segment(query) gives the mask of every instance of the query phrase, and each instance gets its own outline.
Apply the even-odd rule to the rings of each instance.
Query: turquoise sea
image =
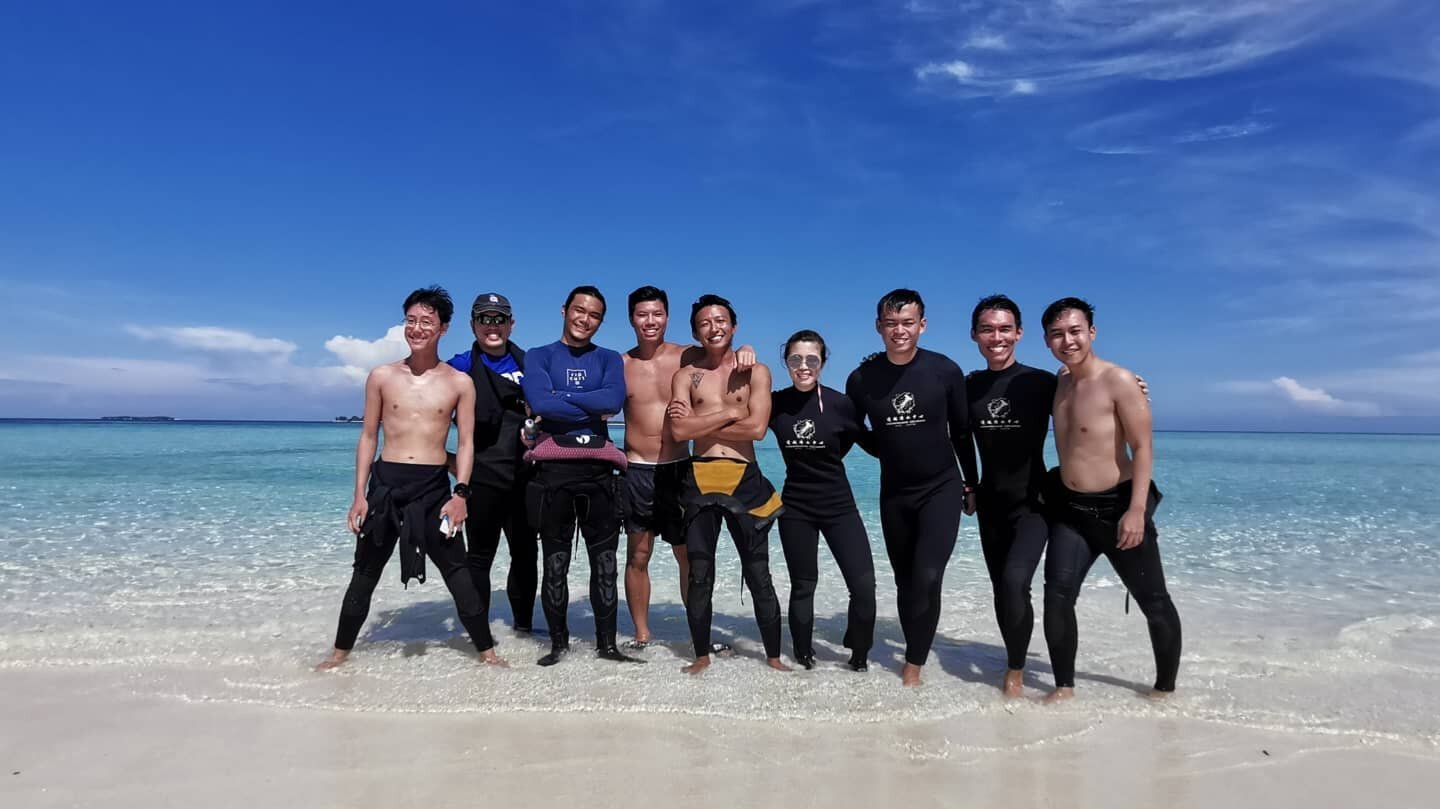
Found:
[[[875,462],[857,452],[850,459],[852,481],[871,532],[880,584],[877,666],[862,676],[841,669],[845,595],[838,571],[823,550],[817,609],[821,668],[784,676],[762,669],[748,596],[742,601],[738,566],[722,543],[716,624],[741,652],[696,681],[678,673],[689,643],[671,559],[661,551],[652,564],[654,626],[668,646],[647,651],[651,666],[619,667],[576,654],[554,670],[534,666],[545,639],[509,635],[502,555],[494,573],[495,628],[511,670],[479,667],[438,581],[401,589],[397,571],[383,582],[351,665],[331,676],[310,673],[330,645],[354,542],[344,527],[358,426],[337,424],[0,422],[0,669],[108,669],[128,691],[194,700],[378,711],[637,711],[810,718],[836,722],[887,721],[1017,709],[998,700],[994,687],[1005,666],[972,519],[967,519],[946,577],[944,612],[924,690],[903,693],[892,676],[901,656],[893,586],[878,529]],[[1080,700],[1066,710],[1106,715],[1165,711],[1259,728],[1440,741],[1440,497],[1440,436],[1163,433],[1157,435],[1157,480],[1167,496],[1157,519],[1167,571],[1187,635],[1178,696],[1167,705],[1153,706],[1135,695],[1153,676],[1148,641],[1139,611],[1124,612],[1123,589],[1102,560],[1091,575],[1081,603]],[[584,554],[572,570],[572,627],[588,637]],[[1051,682],[1038,620],[1028,677],[1038,696]],[[789,585],[774,531],[771,564],[783,603]],[[778,452],[767,443],[760,461],[778,487],[784,475]],[[1040,613],[1042,582],[1037,574],[1034,605]]]

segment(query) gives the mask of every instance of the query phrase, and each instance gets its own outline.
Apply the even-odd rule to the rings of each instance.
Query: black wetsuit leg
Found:
[[[898,611],[906,643],[906,662],[915,665],[925,665],[938,626],[944,570],[953,552],[963,511],[963,483],[958,475],[923,493],[902,492],[882,492],[880,503],[882,530],[896,581]]]
[[[814,593],[818,582],[818,538],[822,533],[840,569],[849,593],[848,621],[843,644],[864,658],[872,646],[876,616],[875,579],[873,561],[864,524],[857,511],[853,510],[822,519],[808,517],[787,512],[779,518],[781,539],[791,583],[788,618],[796,659],[813,656]]]
[[[818,521],[788,511],[778,519],[782,548],[790,581],[790,590],[788,602],[788,621],[792,639],[793,656],[798,660],[813,656],[814,595],[818,582],[818,556],[819,526]]]
[[[992,584],[996,618],[1006,648],[1008,669],[1023,670],[1033,630],[1034,616],[1031,595],[1031,584],[1045,548],[1049,532],[1044,516],[1023,505],[1010,509],[988,507],[983,498],[977,513],[982,550]]]
[[[528,510],[523,507],[528,472],[522,472],[521,477],[509,494],[504,530],[511,558],[511,562],[507,578],[507,597],[511,605],[514,625],[517,630],[529,631],[534,625],[534,610],[539,580],[538,572],[539,546],[536,530],[529,518]]]
[[[335,643],[335,649],[351,650],[368,615],[372,597],[384,568],[395,551],[399,539],[398,534],[382,545],[376,545],[369,536],[357,538],[352,577],[343,598]]]
[[[571,544],[577,524],[585,540],[591,566],[590,597],[595,618],[597,642],[602,648],[614,645],[618,604],[616,556],[620,519],[617,503],[617,479],[608,463],[568,462],[543,462],[527,490],[527,507],[539,532],[544,562],[541,601],[553,644],[562,645],[568,642],[567,614],[569,601],[568,574],[571,558]]]
[[[842,645],[865,658],[873,644],[874,630],[876,619],[876,590],[873,558],[866,529],[858,511],[852,510],[828,518],[821,526],[821,530],[845,581],[849,596],[846,631]]]
[[[781,651],[781,609],[769,569],[768,524],[764,530],[754,530],[749,520],[726,513],[724,518],[740,558],[744,580],[751,594],[754,614],[767,658],[779,658]]]
[[[1157,535],[1151,518],[1158,503],[1152,492],[1147,505],[1145,538],[1139,546],[1126,550],[1117,549],[1114,525],[1084,533],[1066,522],[1052,519],[1046,562],[1045,632],[1055,674],[1056,688],[1074,686],[1074,662],[1078,645],[1078,634],[1074,606],[1086,573],[1101,554],[1105,555],[1146,618],[1156,664],[1155,690],[1165,692],[1174,691],[1179,665],[1182,638],[1180,619],[1166,587]]]
[[[489,650],[495,645],[488,623],[488,604],[483,602],[471,576],[463,540],[458,536],[447,538],[437,530],[431,534],[427,542],[426,553],[441,575],[454,601],[461,624],[465,627],[477,649],[482,652]]]
[[[537,587],[538,542],[525,508],[525,491],[523,482],[510,486],[475,485],[467,505],[468,513],[466,524],[468,543],[467,558],[472,577],[487,609],[491,602],[491,571],[497,554],[502,528],[506,537],[510,555],[510,566],[507,578],[507,597],[512,609],[513,624],[516,629],[527,630],[533,627],[533,612]]]
[[[686,546],[689,565],[687,588],[686,611],[696,658],[711,655],[711,631],[713,616],[713,595],[715,571],[715,558],[722,522],[721,514],[716,508],[706,508],[689,518],[686,527]]]

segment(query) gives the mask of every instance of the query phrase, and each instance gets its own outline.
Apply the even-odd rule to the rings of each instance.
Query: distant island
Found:
[[[134,416],[122,415],[120,416],[106,416],[101,418],[100,421],[121,422],[172,422],[176,420],[173,416]]]
[[[339,423],[358,423],[364,420],[362,416],[355,416],[338,416],[334,417],[334,422]]]

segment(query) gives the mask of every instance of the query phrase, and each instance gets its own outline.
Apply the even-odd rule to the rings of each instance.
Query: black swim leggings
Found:
[[[479,651],[486,651],[495,645],[488,624],[488,615],[468,569],[462,540],[458,535],[447,540],[437,530],[427,535],[426,554],[439,571],[454,600],[459,619]],[[395,551],[399,538],[398,534],[383,545],[378,545],[368,536],[357,539],[353,574],[342,603],[335,644],[336,649],[351,650],[369,613],[372,596],[387,563]]]
[[[915,665],[925,665],[938,627],[944,571],[955,547],[963,505],[963,484],[958,474],[925,492],[882,492],[880,502],[881,522],[887,551],[896,579],[898,612],[906,644],[905,662]]]
[[[567,613],[569,605],[568,575],[577,523],[588,552],[590,567],[590,599],[595,622],[597,644],[601,649],[615,644],[618,598],[616,557],[621,520],[617,495],[620,478],[609,463],[585,461],[546,461],[537,465],[534,479],[527,486],[527,507],[532,524],[538,527],[543,558],[541,601],[553,645],[568,643]]]
[[[715,575],[715,560],[722,523],[728,528],[740,558],[744,580],[751,593],[755,616],[767,658],[779,658],[781,650],[781,622],[779,600],[772,583],[768,559],[768,529],[757,531],[747,527],[750,518],[739,518],[714,506],[702,509],[686,525],[686,544],[689,563],[689,574],[686,610],[696,658],[711,655],[712,603]]]
[[[790,580],[789,621],[794,653],[797,658],[813,656],[814,595],[818,582],[818,540],[822,533],[839,567],[849,593],[849,605],[843,645],[863,657],[872,646],[876,616],[875,576],[872,553],[863,521],[856,509],[823,518],[803,517],[792,506],[778,519],[780,536]]]
[[[1052,515],[1045,571],[1045,605],[1044,628],[1057,687],[1074,687],[1078,632],[1074,606],[1082,583],[1090,568],[1100,555],[1105,555],[1146,618],[1156,664],[1155,690],[1165,692],[1175,690],[1181,652],[1181,626],[1178,613],[1167,591],[1157,538],[1151,517],[1158,503],[1153,491],[1147,505],[1145,538],[1139,546],[1123,551],[1116,548],[1117,536],[1115,523],[1087,522],[1084,534],[1068,521],[1059,521]]]
[[[988,504],[982,495],[977,513],[981,546],[992,585],[996,618],[1006,650],[1008,669],[1019,670],[1024,668],[1034,625],[1034,616],[1031,598],[1031,584],[1045,548],[1049,533],[1044,515],[1023,504],[1008,509],[1004,506]]]
[[[510,564],[505,591],[512,610],[513,626],[517,629],[533,628],[533,615],[538,585],[538,566],[539,548],[537,535],[526,513],[524,488],[528,476],[512,486],[495,486],[479,483],[474,485],[467,506],[466,530],[468,542],[467,560],[471,575],[487,612],[491,602],[491,569],[497,554],[502,528],[505,534],[510,556]]]

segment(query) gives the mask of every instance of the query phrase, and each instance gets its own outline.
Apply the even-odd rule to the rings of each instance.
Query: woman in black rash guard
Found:
[[[793,385],[773,394],[770,424],[787,468],[782,498],[786,510],[779,519],[779,532],[790,578],[789,619],[795,660],[807,670],[815,666],[813,646],[814,595],[818,581],[818,539],[822,533],[839,567],[849,592],[848,622],[843,644],[852,651],[849,667],[864,672],[873,638],[876,612],[874,565],[867,532],[857,509],[842,458],[866,432],[850,400],[844,394],[820,384],[820,373],[829,354],[822,337],[814,331],[802,330],[789,337],[783,354]]]
[[[846,391],[861,417],[868,418],[881,471],[880,511],[885,543],[897,584],[897,607],[907,646],[901,680],[908,686],[920,685],[921,667],[925,664],[938,626],[944,570],[955,546],[962,511],[974,514],[974,482],[977,478],[975,451],[971,438],[964,373],[954,361],[941,354],[919,348],[917,340],[925,328],[924,303],[915,290],[897,289],[884,296],[877,306],[876,330],[884,340],[886,351],[863,361],[847,380]]]

